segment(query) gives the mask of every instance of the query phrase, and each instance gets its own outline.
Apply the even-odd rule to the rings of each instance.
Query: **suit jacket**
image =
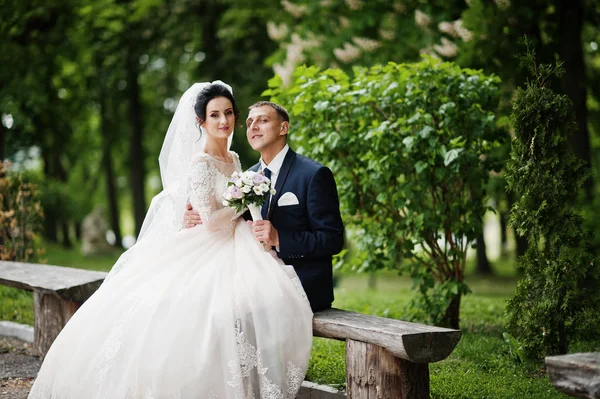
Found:
[[[281,168],[275,185],[276,193],[271,199],[268,218],[279,233],[279,256],[285,263],[293,266],[309,299],[313,311],[329,308],[334,299],[333,294],[332,256],[340,252],[344,243],[344,228],[339,209],[339,202],[335,180],[330,169],[304,156],[297,154],[289,148]],[[298,205],[278,206],[278,200],[287,192],[293,193],[298,199]],[[258,163],[249,169],[257,172],[262,166]]]

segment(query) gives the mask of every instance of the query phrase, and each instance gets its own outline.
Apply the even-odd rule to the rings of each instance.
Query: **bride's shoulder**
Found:
[[[214,159],[204,152],[198,152],[193,156],[191,160],[191,164],[194,165],[202,164],[207,165],[207,166],[212,164],[212,160]]]
[[[229,150],[229,152],[234,159],[238,159],[239,161],[239,155],[237,154],[238,153],[232,150]]]
[[[212,158],[209,155],[202,151],[201,151],[192,156],[192,160],[200,161],[201,160],[207,160]]]

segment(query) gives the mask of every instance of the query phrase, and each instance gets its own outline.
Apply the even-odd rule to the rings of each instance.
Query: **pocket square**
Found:
[[[288,206],[295,205],[299,204],[299,203],[298,199],[294,193],[290,192],[286,192],[278,199],[277,204],[279,206]]]

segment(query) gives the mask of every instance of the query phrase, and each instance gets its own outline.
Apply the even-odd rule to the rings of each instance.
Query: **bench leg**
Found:
[[[48,350],[64,326],[80,306],[77,302],[63,300],[56,295],[34,291],[33,297],[34,301],[34,336],[33,351],[35,355],[44,357]]]
[[[399,359],[383,348],[376,345],[348,339],[346,345],[347,394],[349,399],[429,399],[429,375],[428,364],[419,364]]]

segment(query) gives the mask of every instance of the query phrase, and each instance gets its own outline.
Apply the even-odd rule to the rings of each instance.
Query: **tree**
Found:
[[[25,262],[38,260],[43,251],[37,247],[36,239],[41,229],[43,215],[39,200],[36,186],[26,181],[22,174],[10,173],[7,169],[8,165],[0,160],[0,260],[17,261]]]
[[[503,141],[502,131],[496,129],[493,110],[497,104],[499,79],[429,58],[419,63],[376,66],[369,69],[356,67],[352,78],[337,68],[320,71],[315,67],[299,67],[295,73],[293,83],[286,87],[278,76],[270,81],[270,88],[265,94],[288,108],[294,116],[291,140],[299,146],[298,150],[330,166],[336,175],[345,223],[358,242],[363,258],[355,260],[360,269],[372,270],[386,267],[410,274],[420,294],[418,306],[432,322],[458,328],[460,297],[470,291],[464,281],[466,251],[481,229],[481,219],[487,208],[483,201],[485,184],[490,170],[497,166],[487,155]]]
[[[562,65],[537,64],[533,50],[529,48],[522,61],[533,77],[523,89],[517,89],[513,106],[512,118],[516,136],[512,143],[511,156],[506,169],[508,188],[521,194],[511,213],[510,222],[519,233],[528,238],[529,246],[525,255],[518,260],[518,267],[525,273],[517,285],[515,296],[508,302],[509,330],[521,343],[528,357],[538,360],[545,356],[567,353],[571,339],[587,333],[595,335],[598,321],[596,312],[600,303],[600,270],[599,259],[592,251],[590,234],[584,230],[582,218],[573,211],[578,191],[589,176],[585,164],[572,152],[568,139],[578,131],[572,103],[567,96],[557,94],[549,87],[550,77],[563,74]]]

